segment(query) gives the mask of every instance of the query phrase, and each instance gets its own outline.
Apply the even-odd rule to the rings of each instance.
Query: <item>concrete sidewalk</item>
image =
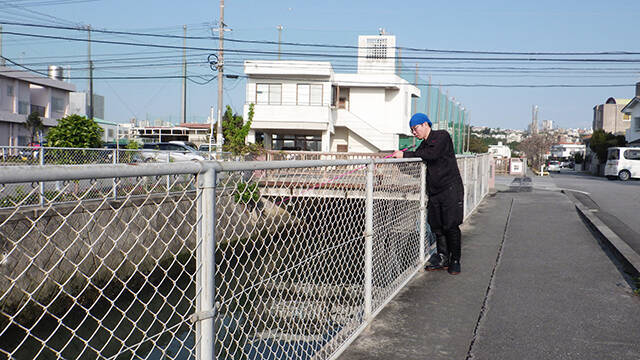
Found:
[[[420,272],[374,320],[370,325],[341,356],[340,360],[351,359],[640,359],[640,297],[634,295],[632,289],[611,258],[577,215],[574,204],[563,193],[536,190],[526,193],[501,193],[488,197],[463,226],[463,246],[462,273],[456,277],[444,272]]]

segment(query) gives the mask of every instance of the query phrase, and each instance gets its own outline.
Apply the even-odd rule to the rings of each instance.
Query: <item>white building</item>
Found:
[[[511,151],[509,147],[500,142],[499,141],[497,145],[489,145],[488,149],[488,153],[493,155],[495,157],[510,158],[511,156]]]
[[[558,158],[569,158],[574,156],[575,154],[580,153],[584,156],[585,155],[586,147],[584,144],[568,143],[562,143],[558,144],[552,145],[551,150],[551,157]]]
[[[38,112],[45,127],[57,126],[57,120],[69,114],[69,93],[75,91],[75,86],[69,83],[52,78],[42,77],[32,73],[5,66],[0,66],[0,146],[26,146],[31,140],[31,135],[24,125],[29,114],[33,112]]]
[[[637,105],[640,103],[640,82],[636,84],[636,95],[621,111],[626,115],[630,116],[630,127],[626,130],[625,135],[626,140],[630,145],[635,146],[640,144],[640,106]]]
[[[74,92],[69,94],[70,112],[72,114],[76,114],[82,116],[89,117],[90,109],[89,94],[86,92]],[[105,101],[104,96],[93,93],[93,117],[100,119],[105,119]]]
[[[249,104],[254,104],[254,115],[248,142],[254,142],[257,136],[262,137],[266,149],[353,152],[368,152],[389,151],[398,149],[400,135],[411,135],[408,123],[410,118],[412,97],[420,97],[419,89],[395,74],[395,37],[389,35],[359,36],[358,65],[357,73],[335,73],[330,62],[287,61],[245,61],[244,73],[248,76],[243,119],[248,119]]]
[[[542,123],[542,131],[551,131],[553,128],[553,121],[551,120],[543,120]]]

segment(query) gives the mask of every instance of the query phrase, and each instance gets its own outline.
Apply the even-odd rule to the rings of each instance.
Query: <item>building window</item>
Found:
[[[112,129],[108,129],[108,139],[110,139],[114,137],[114,130]]]
[[[367,46],[366,59],[387,59],[387,38],[368,38],[367,41]]]
[[[307,105],[318,106],[322,105],[323,92],[323,88],[322,84],[297,84],[297,105]]]
[[[14,95],[14,89],[12,85],[8,85],[7,88],[7,96],[9,97],[13,97]]]
[[[28,114],[29,108],[29,103],[24,101],[19,101],[18,104],[18,114],[22,114],[24,115]]]
[[[629,114],[624,114],[623,116],[623,120],[626,121],[630,121],[631,117],[631,115]]]
[[[65,108],[64,100],[60,98],[54,97],[51,98],[52,112],[64,112],[64,106]]]
[[[281,105],[282,101],[282,84],[256,84],[256,104],[260,104]]]
[[[640,131],[640,117],[636,117],[635,120],[635,129],[638,131]]]

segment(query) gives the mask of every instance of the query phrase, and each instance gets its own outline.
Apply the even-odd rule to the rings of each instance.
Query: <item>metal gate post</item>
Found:
[[[372,282],[373,260],[372,256],[373,248],[373,182],[375,165],[373,161],[367,165],[366,194],[365,227],[365,240],[364,289],[364,317],[366,322],[369,321],[372,311]]]
[[[196,325],[197,356],[198,360],[215,359],[215,331],[214,327],[215,313],[215,246],[216,240],[215,235],[216,213],[215,209],[216,201],[216,179],[217,175],[215,169],[209,169],[202,175],[201,190],[201,203],[199,208],[202,212],[200,238],[199,243],[200,251],[198,252],[201,256],[197,265],[200,273],[196,278],[202,282],[196,286],[200,289],[196,303],[197,307],[195,317]]]
[[[113,188],[112,186],[113,192],[112,192],[114,200],[117,200],[117,183],[118,179],[114,177],[113,182]],[[118,157],[117,159],[118,154],[117,149],[114,149],[113,152],[113,157],[112,155],[114,165],[118,163]]]
[[[40,183],[39,181],[39,203],[41,207],[44,207],[45,203],[45,183],[41,181]],[[42,166],[44,165],[44,147],[40,145],[39,152],[39,165]]]
[[[420,244],[419,243],[420,250],[419,254],[420,258],[420,264],[424,263],[425,259],[426,228],[426,188],[426,164],[423,162],[421,162],[420,173],[420,180],[421,184],[420,193],[420,213],[419,217],[420,227],[420,234],[419,238]]]

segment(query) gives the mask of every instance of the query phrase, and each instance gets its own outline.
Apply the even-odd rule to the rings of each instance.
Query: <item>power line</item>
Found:
[[[510,55],[533,56],[576,56],[599,55],[640,55],[640,52],[626,51],[605,51],[583,52],[527,52],[505,51],[490,51],[468,50],[442,49],[436,49],[396,46],[392,48],[406,51],[436,53],[463,54],[490,55]],[[350,49],[367,49],[367,47],[362,47],[351,45],[330,44],[318,43],[285,42],[262,40],[256,40],[236,39],[226,37],[226,41],[241,43],[272,45],[281,45],[305,47],[335,48]],[[100,30],[92,29],[92,31],[101,33],[127,35],[181,39],[185,37],[177,35],[145,33],[137,32],[108,30],[104,29]],[[0,21],[3,24],[30,27],[49,28],[66,30],[87,31],[80,27],[57,26],[40,24]],[[185,39],[196,40],[218,40],[219,36],[189,36]]]

